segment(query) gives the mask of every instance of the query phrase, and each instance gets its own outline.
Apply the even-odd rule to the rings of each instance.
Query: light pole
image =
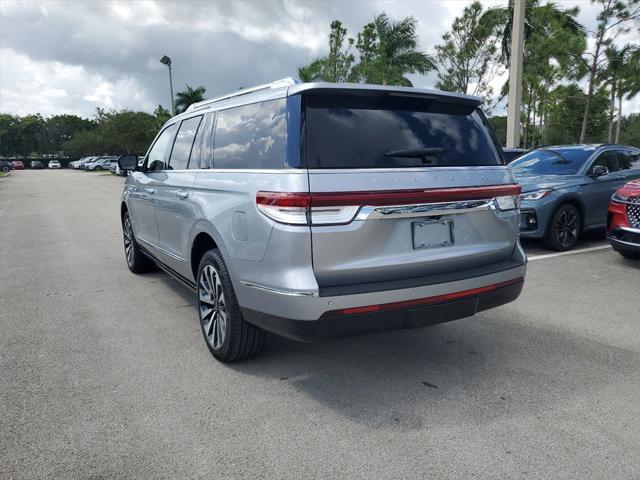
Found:
[[[522,90],[523,53],[524,39],[524,28],[525,0],[514,0],[514,7],[510,62],[509,79],[509,87],[507,117],[507,132],[506,147],[511,148],[518,147],[520,139],[520,113]]]
[[[173,90],[172,79],[172,71],[171,66],[172,62],[169,56],[164,55],[160,60],[160,62],[168,67],[169,75],[171,102],[171,110],[172,116],[175,116],[175,106]]]

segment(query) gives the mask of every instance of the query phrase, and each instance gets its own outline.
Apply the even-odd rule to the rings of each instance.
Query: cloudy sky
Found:
[[[325,52],[330,21],[340,18],[353,36],[378,13],[384,11],[394,19],[414,14],[419,23],[418,33],[421,50],[430,52],[463,9],[470,1],[459,0],[419,1],[362,0],[346,1],[204,1],[178,2],[145,0],[129,1],[88,0],[60,1],[52,0],[19,2],[0,0],[0,111],[21,114],[39,112],[45,114],[71,113],[91,117],[96,107],[137,109],[151,112],[158,104],[169,105],[167,69],[158,60],[165,54],[173,58],[174,86],[178,91],[186,85],[206,87],[207,97],[289,76],[295,76],[298,66]],[[595,26],[596,8],[588,1],[555,1],[563,7],[580,6],[579,21],[589,29]],[[412,76],[415,87],[433,87],[436,76]],[[640,100],[636,98],[623,106],[626,112],[640,110]],[[487,0],[484,5],[506,4],[506,0]]]

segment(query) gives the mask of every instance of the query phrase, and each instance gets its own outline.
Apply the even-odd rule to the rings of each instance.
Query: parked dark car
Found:
[[[21,161],[17,161],[17,160],[12,162],[13,164],[13,168],[17,170],[20,170],[25,169],[25,166],[23,162]]]
[[[509,166],[522,187],[520,235],[524,238],[541,238],[547,248],[560,251],[569,250],[575,246],[581,233],[588,229],[605,228],[607,221],[607,209],[611,195],[623,184],[640,176],[640,149],[621,145],[559,145],[535,149],[512,162]]]
[[[507,159],[507,163],[511,163],[514,160],[518,158],[528,152],[529,150],[522,148],[503,148],[503,151],[506,161]]]
[[[637,259],[640,258],[640,181],[636,180],[626,184],[615,192],[612,197],[609,206],[607,221],[607,236],[613,248],[625,258]]]
[[[8,172],[13,169],[13,163],[10,161],[8,161],[0,160],[0,171],[5,172],[5,173]]]
[[[45,165],[40,161],[31,161],[31,168],[34,169],[44,169],[45,167]]]

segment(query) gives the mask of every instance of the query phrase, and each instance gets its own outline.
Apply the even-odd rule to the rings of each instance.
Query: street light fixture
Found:
[[[169,75],[171,102],[171,110],[172,116],[175,116],[175,106],[173,90],[172,77],[172,71],[171,66],[172,62],[169,56],[164,55],[160,60],[160,62],[168,67]]]

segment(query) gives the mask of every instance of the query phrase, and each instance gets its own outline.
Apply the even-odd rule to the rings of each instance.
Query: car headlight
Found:
[[[617,191],[612,195],[611,200],[619,202],[628,202],[629,198],[628,196],[623,194],[618,191]]]
[[[543,198],[549,194],[552,190],[553,189],[542,189],[537,191],[527,192],[520,195],[520,200],[523,201],[534,201],[539,200]]]

